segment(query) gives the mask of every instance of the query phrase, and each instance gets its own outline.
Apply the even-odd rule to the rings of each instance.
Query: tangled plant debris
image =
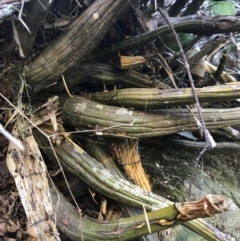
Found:
[[[98,0],[92,1],[82,0],[60,1],[7,0],[0,3],[0,43],[1,47],[0,68],[0,148],[1,182],[0,205],[10,207],[1,209],[0,234],[4,240],[90,240],[173,240],[164,230],[174,233],[178,225],[193,231],[189,240],[202,237],[210,241],[237,240],[240,234],[225,229],[224,223],[213,226],[201,219],[232,210],[230,202],[229,198],[208,193],[199,201],[192,201],[192,187],[200,161],[210,154],[206,151],[229,149],[239,150],[239,62],[238,58],[240,21],[237,4],[233,2],[225,6],[223,1],[174,1]],[[140,149],[152,146],[161,146],[163,154],[167,148],[173,148],[172,159],[176,148],[192,148],[199,151],[192,159],[192,167],[184,177],[177,173],[182,186],[187,179],[189,183],[184,200],[177,196],[173,199],[161,189],[155,194],[156,183],[164,184],[165,190],[173,190],[168,182],[154,176],[149,177],[144,164],[144,154],[140,155]],[[175,240],[182,239],[178,231]],[[173,174],[164,172],[163,177]]]

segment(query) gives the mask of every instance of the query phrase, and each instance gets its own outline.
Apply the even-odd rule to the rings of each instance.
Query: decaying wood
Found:
[[[108,171],[100,164],[93,158],[86,153],[81,147],[78,146],[68,138],[61,142],[61,143],[54,147],[54,149],[62,166],[69,172],[76,177],[88,184],[88,186],[94,190],[96,190],[103,195],[114,200],[120,201],[139,208],[142,209],[142,203],[145,203],[147,210],[155,210],[160,208],[166,205],[166,200],[160,197],[152,193],[149,197],[149,192],[142,189],[138,187],[127,181],[117,177]],[[43,147],[48,147],[44,137],[39,132],[35,132],[35,137],[42,148]],[[52,160],[56,160],[54,155],[50,148],[43,148],[43,150]],[[50,134],[51,130],[50,125],[45,125],[40,127],[46,133]],[[147,204],[148,200],[152,200],[152,205]]]
[[[119,163],[121,165],[122,165],[128,177],[138,186],[145,190],[150,191],[151,191],[151,188],[148,177],[147,177],[142,165],[140,156],[138,152],[138,141],[133,139],[118,139],[120,140],[115,140],[111,141],[109,147],[115,158]]]
[[[176,209],[177,208],[179,213],[177,217],[178,220],[189,220],[193,219],[197,217],[200,218],[209,217],[214,215],[217,213],[221,213],[226,211],[229,210],[230,205],[225,202],[223,197],[222,196],[214,195],[206,195],[201,201],[195,202],[187,202],[182,204],[178,203],[175,204]]]
[[[122,69],[126,69],[136,67],[140,65],[145,64],[147,61],[145,57],[143,56],[120,56],[122,55],[118,56],[118,66]]]
[[[223,71],[220,76],[221,83],[222,82],[227,83],[236,82],[236,79],[232,76],[226,72],[224,71]],[[213,75],[217,71],[217,67],[213,65],[206,61],[205,60],[206,71],[211,74]]]
[[[65,169],[73,175],[104,196],[134,207],[154,212],[145,215],[116,220],[106,223],[93,220],[76,211],[66,199],[53,187],[49,189],[46,167],[32,133],[30,122],[18,120],[12,133],[24,140],[25,150],[21,151],[10,142],[6,161],[11,174],[15,180],[23,206],[29,221],[26,233],[32,234],[32,238],[38,240],[59,240],[59,235],[56,227],[56,223],[60,230],[73,240],[130,240],[149,233],[160,231],[180,224],[210,240],[221,241],[231,239],[226,235],[218,236],[219,231],[213,229],[201,220],[187,221],[196,218],[207,217],[223,211],[227,211],[229,207],[220,196],[207,196],[202,201],[174,205],[169,201],[151,192],[150,186],[140,162],[140,157],[135,146],[138,142],[137,138],[171,134],[184,130],[197,130],[198,128],[191,114],[186,110],[177,109],[140,112],[129,109],[103,105],[84,98],[75,96],[71,98],[62,97],[61,106],[63,117],[68,126],[73,125],[78,129],[96,135],[114,137],[112,151],[117,159],[119,159],[131,178],[143,188],[140,188],[107,170],[73,141],[62,127],[62,135],[56,131],[61,119],[56,120],[57,105],[43,105],[31,116],[31,120],[49,134],[53,143],[52,150],[46,142],[46,138],[41,133],[34,130],[38,142],[48,157],[52,160],[56,160],[56,155]],[[56,92],[63,89],[58,81],[63,73],[69,86],[84,83],[92,82],[107,85],[119,85],[139,87],[160,87],[168,90],[169,87],[152,78],[133,72],[122,71],[102,64],[81,64],[109,29],[136,0],[123,1],[107,0],[96,0],[59,38],[51,43],[34,61],[24,68],[23,74],[35,93],[52,86]],[[144,110],[166,106],[186,104],[193,101],[192,92],[187,89],[160,91],[156,89],[139,89],[108,92],[94,95],[90,98],[107,104],[138,108]],[[239,17],[197,17],[189,21],[185,21],[174,24],[176,31],[208,35],[217,32],[239,31]],[[24,53],[28,54],[32,49],[36,35],[42,21],[48,12],[53,1],[43,0],[36,3],[32,1],[25,5],[23,17],[31,31],[31,35],[27,33],[24,27],[18,25],[18,32],[15,36],[20,37],[19,48],[22,41]],[[127,39],[117,44],[90,56],[89,60],[97,60],[109,57],[120,50],[132,48],[148,42],[165,35],[170,32],[166,25],[156,30]],[[212,130],[234,124],[239,124],[240,120],[239,108],[233,109],[203,110],[207,127]],[[218,101],[238,98],[240,92],[238,84],[228,86],[214,87],[209,90],[199,89],[198,97],[203,101]],[[135,66],[146,62],[145,58],[125,57],[120,59],[122,68]],[[193,110],[193,114],[197,116],[197,111]],[[50,119],[53,123],[45,123]],[[124,138],[116,141],[116,137]],[[6,16],[14,11],[10,10]],[[219,89],[218,95],[214,93]],[[12,44],[9,49],[14,49]]]
[[[164,148],[174,148],[190,150],[198,150],[205,147],[205,143],[204,142],[194,141],[190,141],[181,139],[163,138],[149,138],[147,139],[143,139],[140,141],[146,144],[149,144],[153,146]],[[238,143],[230,142],[218,142],[217,141],[216,146],[213,151],[217,152],[221,152],[221,151],[225,152],[226,150],[231,151],[238,151],[240,150],[240,146]]]
[[[136,187],[130,183],[116,177],[108,172],[99,164],[85,152],[68,138],[57,138],[61,141],[54,140],[56,141],[55,150],[62,165],[70,172],[88,184],[91,188],[96,189],[103,195],[110,198],[130,204],[140,209],[143,202],[147,210],[156,210],[168,204],[168,201],[152,193],[147,192],[141,189]],[[26,150],[29,155],[23,159],[22,153],[14,148],[10,144],[7,162],[12,174],[15,178],[16,184],[19,188],[22,201],[25,208],[31,224],[35,234],[41,237],[42,233],[41,233],[46,227],[46,222],[37,222],[39,217],[47,220],[48,230],[51,230],[48,236],[44,233],[48,240],[53,240],[57,239],[57,233],[53,222],[49,220],[52,214],[49,207],[45,205],[50,205],[49,192],[43,192],[47,190],[46,181],[46,170],[44,167],[39,151],[34,143],[33,137],[31,135],[25,139]],[[44,113],[44,109],[40,108],[41,114],[33,116],[32,118],[36,123],[40,124],[51,118],[49,111],[48,105],[43,105],[47,108]],[[28,199],[34,195],[38,195],[36,200],[44,200],[40,203],[44,203],[41,210],[37,209],[40,213],[34,213],[34,216],[32,210],[37,204],[30,202],[30,208]],[[55,159],[55,158],[50,149],[46,145],[46,140],[42,140],[39,144],[43,149],[50,158]],[[66,230],[66,226],[71,226],[67,217],[63,216],[61,219],[63,223],[65,223],[65,231],[76,235],[72,230]],[[34,184],[34,188],[28,184],[27,190],[23,187],[27,182],[29,177]],[[191,222],[184,225],[194,231],[199,232]],[[49,134],[53,134],[55,133],[52,129],[52,124],[50,124],[50,131],[44,127],[44,131]],[[38,177],[42,177],[45,172],[45,181],[39,181]],[[30,168],[28,174],[25,173],[26,169],[25,163]],[[39,132],[36,137],[41,139],[41,135]],[[80,103],[84,104],[86,100],[82,98],[80,99],[85,100]],[[52,108],[57,109],[56,104]],[[45,113],[48,117],[43,117]],[[20,128],[24,131],[24,126]],[[16,135],[19,133],[12,132]],[[39,120],[35,119],[39,116]],[[32,193],[28,191],[32,189]],[[210,236],[215,234],[210,233]],[[36,175],[36,182],[34,178]]]
[[[96,160],[91,157],[67,136],[62,137],[54,138],[55,143],[54,148],[57,155],[62,165],[75,176],[81,179],[91,187],[98,190],[102,195],[131,205],[140,208],[144,205],[147,210],[155,210],[163,208],[172,203],[159,196],[144,190],[122,179],[111,174],[99,164]],[[25,147],[28,152],[29,156],[24,156],[24,161],[22,153],[13,148],[10,143],[7,162],[12,175],[14,176],[16,184],[18,187],[23,204],[35,234],[41,237],[42,232],[46,227],[45,220],[49,226],[47,230],[50,230],[49,237],[44,233],[48,240],[55,240],[57,233],[54,226],[52,226],[53,222],[48,220],[55,217],[51,213],[49,193],[47,186],[46,177],[40,180],[36,177],[41,177],[47,173],[36,145],[31,135],[25,139]],[[140,236],[150,233],[146,224],[138,226],[139,222],[147,217],[143,215],[136,219],[132,217],[126,220],[125,224],[131,228],[123,228],[120,233],[115,231],[119,224],[118,220],[114,221],[112,226],[103,224],[102,228],[102,232],[99,233],[99,221],[96,226],[93,221],[68,207],[72,206],[67,202],[63,202],[64,198],[60,195],[56,193],[56,189],[54,189],[52,194],[53,202],[59,204],[52,207],[56,211],[57,219],[57,225],[67,236],[76,240],[81,240],[83,236],[88,240],[115,240],[112,235],[116,235],[117,240],[121,235],[128,240],[137,237],[135,228],[144,229],[137,234]],[[148,215],[152,232],[160,231],[178,224],[177,222],[173,223],[166,223],[165,218],[171,220],[172,214],[174,214],[173,220],[176,220],[177,210],[170,206],[170,215],[164,211],[164,216],[159,216],[163,221],[155,227],[156,212]],[[189,222],[183,223],[183,225],[196,232],[208,237],[208,240],[214,240],[215,232],[199,220],[193,223]],[[54,161],[55,156],[46,141],[46,137],[38,132],[36,136],[44,152]],[[45,133],[50,135],[55,133],[52,122],[41,126]],[[50,121],[52,117],[49,113],[49,106],[46,104],[46,113]],[[39,216],[45,215],[42,222],[37,222]],[[207,231],[204,234],[199,231],[204,226]],[[37,208],[34,217],[32,209],[33,207]],[[29,199],[37,194],[38,199]],[[38,115],[40,119],[46,120],[42,115]],[[34,187],[30,185],[31,183],[35,183]],[[32,180],[28,185],[28,179]],[[161,211],[158,215],[163,215]],[[19,129],[23,130],[25,126]],[[220,238],[216,240],[225,240]],[[39,199],[42,203],[38,203]],[[38,202],[32,203],[32,201]],[[165,226],[162,226],[163,222]]]
[[[50,0],[42,0],[40,1],[31,1],[27,3],[25,3],[24,10],[22,14],[22,18],[24,18],[24,21],[31,33],[31,34],[27,32],[26,28],[20,24],[17,30],[18,34],[25,57],[26,56],[32,51],[34,42],[39,29],[43,21],[46,17],[49,12],[54,0],[48,1]],[[14,46],[11,47],[14,48]]]
[[[47,169],[42,157],[39,148],[34,138],[31,134],[24,138],[25,150],[23,153],[11,143],[9,145],[6,161],[8,168],[15,181],[22,203],[28,219],[27,233],[32,234],[36,240],[46,241],[51,240],[51,241],[60,240],[56,226],[52,216],[53,214],[53,210],[51,197],[49,189],[47,174]],[[28,127],[21,122],[18,122],[15,127],[13,132],[16,136],[20,136],[19,128],[22,130]],[[27,135],[27,131],[23,134]]]

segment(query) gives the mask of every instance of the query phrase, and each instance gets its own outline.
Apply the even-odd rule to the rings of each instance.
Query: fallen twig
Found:
[[[192,178],[194,174],[194,171],[199,161],[206,151],[210,149],[213,149],[216,145],[215,141],[206,127],[202,111],[196,91],[194,83],[190,69],[190,66],[188,62],[180,41],[178,36],[169,19],[168,15],[166,14],[159,7],[159,10],[161,14],[169,26],[172,31],[174,35],[181,53],[190,82],[194,98],[197,108],[198,112],[201,122],[199,122],[197,118],[193,113],[190,108],[191,107],[187,107],[190,112],[193,116],[196,123],[201,132],[203,132],[205,137],[206,145],[199,154],[195,161],[194,167],[190,178],[189,192],[188,194],[190,198]]]
[[[11,142],[16,146],[22,151],[24,151],[24,146],[21,141],[13,136],[6,130],[5,129],[0,123],[0,133],[1,133]]]
[[[195,101],[198,111],[201,122],[202,127],[201,128],[204,134],[206,143],[207,149],[211,149],[215,147],[216,145],[215,141],[214,141],[206,127],[204,120],[204,119],[199,101],[198,97],[196,93],[194,82],[191,74],[190,67],[188,63],[187,59],[181,44],[179,40],[179,38],[177,34],[170,21],[169,22],[169,18],[160,8],[159,10],[160,12],[163,17],[168,24],[173,33],[175,37],[179,48],[180,48],[180,52],[184,61],[187,72],[190,82],[194,97]],[[203,151],[202,156],[204,153]]]

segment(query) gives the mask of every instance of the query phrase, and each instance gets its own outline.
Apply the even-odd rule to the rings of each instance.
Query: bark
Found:
[[[226,39],[224,38],[218,38],[216,39],[211,41],[198,52],[192,56],[193,57],[188,58],[188,64],[189,62],[190,66],[194,66],[194,64],[195,64],[205,56],[210,54],[213,51],[211,50],[220,46],[218,45],[225,43],[226,41]],[[175,72],[179,72],[183,71],[184,66],[177,67],[179,66],[179,65],[176,60],[175,56],[172,57],[174,58],[170,57],[169,61],[169,65],[170,65],[172,69],[175,69]],[[179,67],[176,69],[174,68]],[[179,56],[180,58],[180,55]]]
[[[148,229],[146,225],[146,217],[143,215],[127,218],[121,219],[121,221],[117,220],[113,221],[98,221],[90,218],[85,215],[79,214],[75,208],[55,189],[51,189],[51,195],[54,203],[58,203],[58,206],[54,206],[57,217],[57,226],[66,236],[72,240],[76,241],[87,240],[85,241],[106,240],[112,241],[125,240],[132,240],[139,237],[149,234]],[[161,226],[155,222],[155,218],[160,218],[160,216],[155,213],[159,211],[155,211],[154,220],[152,213],[149,217],[151,231],[152,233],[172,227],[177,224],[166,226]],[[172,213],[168,212],[168,216],[172,216],[173,212]],[[139,228],[136,227],[139,225]]]
[[[56,228],[55,221],[50,218],[53,213],[53,209],[47,175],[47,169],[33,135],[29,134],[24,140],[25,148],[24,152],[20,150],[12,143],[9,144],[7,157],[6,158],[6,163],[10,172],[13,177],[21,199],[21,202],[24,208],[28,220],[28,224],[26,230],[34,240],[49,241],[59,241],[59,234]],[[25,122],[22,120],[15,125],[13,133],[16,136],[20,136],[19,131],[25,129]],[[27,135],[27,131],[25,131],[25,135]]]
[[[168,109],[150,113],[139,112],[118,107],[108,106],[91,101],[81,97],[76,96],[72,98],[66,97],[61,99],[62,114],[65,122],[70,124],[80,129],[84,128],[84,132],[86,132],[97,135],[103,135],[115,137],[143,138],[148,137],[161,136],[175,133],[186,130],[188,131],[193,130],[198,130],[198,126],[196,124],[194,119],[187,109]],[[228,126],[238,124],[240,123],[240,108],[234,108],[230,109],[203,109],[203,112],[206,125],[209,130],[217,129]],[[197,110],[192,109],[192,112],[198,117]]]
[[[149,186],[144,190],[107,170],[69,138],[69,134],[58,134],[64,132],[57,121],[57,110],[52,102],[43,105],[36,110],[44,108],[45,113],[36,111],[35,116],[30,113],[31,122],[23,111],[28,111],[28,106],[22,103],[23,89],[25,78],[35,93],[45,89],[58,81],[63,74],[70,85],[92,81],[111,85],[122,84],[126,86],[151,87],[160,84],[156,81],[137,73],[122,71],[100,64],[81,64],[109,29],[131,6],[137,0],[96,0],[67,30],[30,64],[23,71],[24,76],[19,76],[22,84],[13,99],[17,102],[15,106],[0,93],[15,110],[8,121],[3,107],[3,121],[7,124],[17,119],[13,134],[21,138],[25,146],[25,151],[21,152],[10,142],[6,162],[17,186],[22,203],[28,219],[26,234],[30,235],[29,239],[50,240],[59,240],[59,235],[55,225],[72,240],[129,240],[148,234],[151,227],[151,232],[161,231],[180,224],[197,233],[208,240],[222,241],[231,239],[205,223],[201,220],[188,221],[197,218],[204,218],[227,210],[228,206],[220,196],[209,196],[198,202],[181,205],[174,205],[166,199],[151,192]],[[171,134],[184,130],[198,130],[194,119],[187,110],[162,110],[146,113],[99,104],[81,97],[66,98],[62,97],[61,102],[62,113],[66,124],[73,125],[77,128],[91,134],[112,136],[138,138]],[[32,128],[46,121],[53,122],[45,124],[42,128],[54,144],[51,150],[46,139],[37,131],[36,138],[43,150],[50,159],[57,161],[72,175],[83,181],[91,188],[97,191],[102,195],[138,209],[153,211],[148,214],[106,222],[99,222],[77,212],[54,187],[49,189],[47,169],[32,133]],[[22,25],[18,29],[18,33],[25,55],[32,50],[35,38],[42,21],[48,12],[53,1],[45,0],[34,2],[33,0],[25,6],[23,18],[31,31],[30,36]],[[235,17],[210,18],[204,17],[196,20],[175,23],[176,29],[181,32],[191,32],[199,34],[210,34],[214,32],[226,32],[239,30],[239,19]],[[204,110],[207,125],[210,130],[239,123],[240,119],[239,108],[227,110]],[[108,53],[104,52],[99,55],[102,59],[124,48],[135,47],[149,42],[170,32],[167,25],[157,30],[125,40],[111,49]],[[165,93],[158,90],[147,89],[142,92],[138,91],[137,95],[143,97],[141,104],[137,103],[136,108],[146,109],[146,101],[154,96],[153,108],[160,108],[162,101],[172,101],[157,98]],[[218,96],[213,100],[222,100],[238,97],[238,86],[231,86],[230,94]],[[6,77],[12,70],[17,76],[18,62],[13,69],[10,57],[3,66],[3,75],[7,70]],[[188,91],[187,101],[182,95],[172,105],[179,103],[184,104],[192,99],[192,93]],[[129,161],[138,161],[140,157],[136,151]],[[126,96],[124,93],[120,104],[131,104],[132,98],[125,103]],[[204,92],[202,99],[211,101],[213,97]],[[111,92],[106,99],[109,104],[116,92]],[[122,145],[115,148],[118,155],[120,148],[126,148]],[[135,144],[138,140],[124,140]],[[122,92],[118,91],[118,103]],[[49,126],[53,126],[53,130],[48,130]],[[33,100],[33,106],[38,101]],[[133,101],[138,102],[139,97]],[[170,95],[170,89],[166,95]],[[59,86],[58,90],[64,88]]]
[[[136,0],[131,0],[127,1],[123,0],[118,1],[112,0],[96,0],[91,6],[70,25],[69,30],[65,32],[55,41],[34,61],[25,69],[27,82],[33,87],[33,92],[38,92],[59,79],[62,74],[66,73],[67,70],[73,72],[82,62],[93,49],[102,37],[106,34],[109,29],[131,6],[131,5]]]

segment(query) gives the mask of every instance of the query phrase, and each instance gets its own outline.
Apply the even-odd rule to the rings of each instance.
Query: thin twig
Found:
[[[157,10],[157,0],[154,0],[154,6],[156,12]]]
[[[206,145],[207,149],[211,149],[215,147],[216,145],[216,144],[210,134],[206,127],[204,119],[198,97],[196,93],[194,82],[190,71],[190,67],[183,49],[177,34],[170,21],[168,16],[159,8],[159,10],[161,14],[169,26],[174,35],[178,45],[180,49],[180,52],[184,61],[185,67],[187,71],[188,77],[190,81],[190,82],[194,97],[197,108],[201,122],[203,131],[205,137]]]
[[[163,65],[163,67],[167,73],[175,89],[176,89],[178,88],[175,81],[170,67],[166,61],[159,52],[158,54],[158,56],[161,60]]]
[[[194,174],[197,167],[199,161],[204,154],[208,149],[206,145],[199,154],[195,161],[193,169],[191,173],[191,176],[189,182],[188,196],[188,200],[190,200],[191,191],[193,179]]]
[[[183,49],[181,43],[175,30],[170,22],[168,15],[163,12],[160,7],[159,11],[169,26],[172,31],[174,35],[180,50],[180,52],[184,61],[185,66],[190,82],[195,101],[201,122],[196,117],[191,110],[189,106],[187,106],[187,107],[189,111],[192,115],[199,129],[203,132],[205,137],[206,145],[199,154],[195,161],[194,168],[192,169],[191,176],[189,182],[188,199],[190,198],[192,183],[193,176],[195,172],[198,163],[201,158],[208,149],[213,149],[216,145],[216,144],[210,133],[206,127],[198,97],[196,93],[194,82],[191,74],[190,67]]]
[[[64,75],[62,75],[62,77],[63,83],[67,93],[68,93],[69,97],[73,97],[69,91],[69,90],[66,83]]]
[[[81,7],[83,6],[79,3],[79,1],[78,0],[75,0],[78,6]]]
[[[24,151],[25,147],[24,149],[24,146],[20,140],[11,135],[8,131],[4,129],[4,128],[0,123],[0,133],[1,133],[11,142],[15,145],[22,151]]]
[[[22,2],[20,10],[18,15],[18,19],[22,24],[28,32],[30,35],[31,33],[31,32],[27,25],[26,24],[22,19],[23,18],[21,18],[24,5],[24,0],[20,1]]]
[[[47,10],[43,4],[40,0],[38,0],[39,4],[42,6],[45,11],[47,11]],[[50,3],[50,2],[49,1],[49,3]]]
[[[16,28],[15,23],[13,17],[14,16],[10,16],[11,21],[13,30],[13,35],[14,39],[19,51],[19,55],[21,58],[25,58],[20,42]]]

